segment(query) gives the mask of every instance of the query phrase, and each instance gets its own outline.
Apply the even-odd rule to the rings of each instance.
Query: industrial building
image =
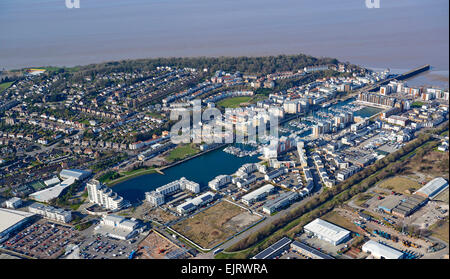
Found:
[[[263,212],[268,213],[266,214],[271,214],[291,204],[299,198],[300,196],[298,192],[285,192],[275,199],[267,202],[265,204],[263,207]]]
[[[284,237],[266,249],[254,256],[252,259],[272,259],[276,257],[281,255],[282,253],[290,248],[290,244],[292,240],[286,237]]]
[[[173,194],[181,190],[188,190],[194,193],[200,193],[200,186],[198,183],[187,180],[184,176],[178,180],[173,181],[167,184],[160,187],[153,191],[145,193],[146,200],[152,204],[157,206],[161,205],[165,203],[165,197],[169,195]]]
[[[63,169],[60,173],[59,175],[62,179],[66,179],[73,178],[77,180],[82,180],[88,177],[91,173],[91,171],[89,170],[70,169],[69,169]]]
[[[100,222],[100,223],[95,229],[96,232],[116,239],[125,240],[131,237],[137,233],[138,222],[126,218],[121,216],[111,214],[104,217]]]
[[[350,238],[350,231],[347,230],[326,221],[325,221],[318,218],[304,226],[304,231],[313,235],[322,240],[324,240],[336,246],[346,241]]]
[[[0,243],[1,243],[10,237],[10,233],[22,228],[26,223],[28,223],[35,214],[16,210],[0,208]]]
[[[267,185],[263,186],[252,192],[243,196],[241,199],[242,202],[247,205],[250,205],[257,201],[258,201],[265,197],[275,189],[274,185],[266,184]]]
[[[87,188],[89,201],[110,210],[119,210],[124,206],[125,202],[123,198],[113,191],[108,187],[96,180],[91,180],[87,183],[86,188]]]
[[[441,192],[448,188],[449,184],[448,183],[444,178],[440,177],[439,177],[432,180],[425,185],[414,193],[415,194],[422,196],[426,198],[432,199],[438,195]]]
[[[215,194],[209,191],[199,196],[185,202],[177,206],[177,210],[180,214],[184,214],[193,211],[197,208],[210,202],[214,200],[215,196]]]
[[[401,203],[401,202],[400,198],[393,196],[389,196],[383,200],[378,206],[378,209],[382,210],[386,213],[391,214],[393,209]]]
[[[424,205],[425,205],[428,199],[424,197],[419,195],[414,194],[404,199],[394,208],[393,208],[391,213],[396,216],[401,217],[406,217],[412,214]]]
[[[395,249],[387,245],[373,241],[374,240],[369,240],[369,241],[365,243],[362,247],[362,251],[366,253],[370,253],[374,258],[381,259],[402,259],[404,255],[402,252]]]
[[[66,223],[70,222],[72,219],[72,215],[71,211],[58,208],[55,208],[51,206],[47,206],[42,204],[36,203],[34,203],[28,207],[29,212],[37,214],[42,216],[45,218],[52,220],[61,222]]]
[[[6,207],[8,208],[13,209],[20,207],[22,204],[22,200],[20,198],[14,197],[12,198],[11,198],[6,201],[5,202]]]
[[[291,249],[296,252],[307,257],[314,259],[333,259],[335,258],[303,243],[298,241],[293,241],[291,244]]]

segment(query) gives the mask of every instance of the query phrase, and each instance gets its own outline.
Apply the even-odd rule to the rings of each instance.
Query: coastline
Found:
[[[118,184],[127,181],[131,179],[149,174],[158,173],[161,175],[164,175],[162,171],[169,168],[173,167],[179,164],[183,163],[200,156],[212,151],[222,148],[230,144],[222,144],[222,145],[200,152],[194,155],[184,159],[177,161],[165,166],[158,168],[153,168],[144,170],[141,172],[137,172],[136,174],[128,175],[130,176],[121,177],[117,179],[107,183],[104,183],[109,187],[113,187]]]

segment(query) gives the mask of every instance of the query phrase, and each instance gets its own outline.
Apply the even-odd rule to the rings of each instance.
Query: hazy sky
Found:
[[[66,9],[65,0],[0,0],[0,68],[15,68],[32,66],[59,65],[69,66],[129,58],[164,57],[181,56],[260,55],[304,53],[316,56],[336,57],[341,60],[372,67],[409,68],[428,63],[440,70],[448,70],[449,51],[448,0],[380,0],[381,8],[368,10],[364,0],[216,0],[80,0],[81,9]]]

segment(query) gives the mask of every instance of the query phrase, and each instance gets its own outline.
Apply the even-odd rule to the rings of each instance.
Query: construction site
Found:
[[[136,253],[136,258],[141,259],[185,259],[193,256],[183,247],[179,246],[161,234],[154,230],[149,233],[149,234],[138,246]]]

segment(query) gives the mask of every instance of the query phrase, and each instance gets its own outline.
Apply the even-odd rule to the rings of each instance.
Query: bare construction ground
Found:
[[[226,201],[222,201],[217,204],[201,212],[174,225],[172,228],[192,241],[206,249],[211,248],[225,240],[236,233],[241,231],[262,218],[257,215],[249,213],[248,211],[238,206]]]
[[[177,258],[187,258],[190,254],[185,253],[185,249],[178,246],[166,238],[162,236],[154,231],[153,231],[139,244],[137,252],[137,258],[142,259],[154,259]]]

